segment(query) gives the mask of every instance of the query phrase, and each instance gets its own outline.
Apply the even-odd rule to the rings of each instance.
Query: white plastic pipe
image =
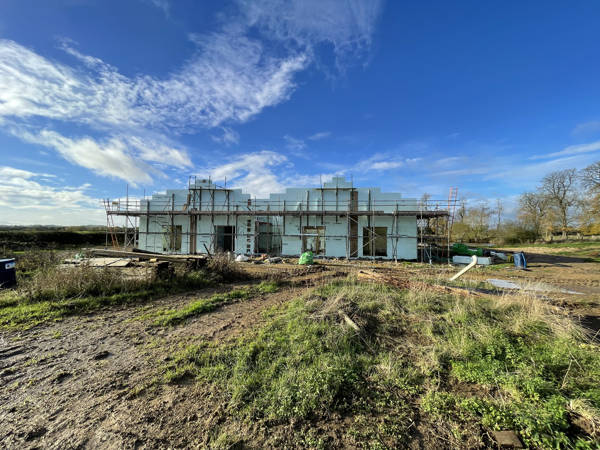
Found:
[[[450,282],[455,280],[461,276],[477,264],[477,257],[476,255],[472,255],[472,260],[469,264],[456,274],[450,278]]]

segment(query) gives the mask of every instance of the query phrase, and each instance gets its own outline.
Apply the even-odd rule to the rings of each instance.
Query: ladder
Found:
[[[450,231],[454,221],[456,205],[458,196],[458,187],[450,187],[448,199],[448,213],[449,215],[448,220],[448,224]]]
[[[450,255],[450,245],[452,228],[454,220],[456,204],[457,200],[458,192],[458,187],[450,187],[449,192],[447,210],[448,210],[447,229],[447,254],[448,264],[451,264]]]

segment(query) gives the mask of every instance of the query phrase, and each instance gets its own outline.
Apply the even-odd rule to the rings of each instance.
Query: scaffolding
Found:
[[[187,236],[188,248],[176,250],[183,253],[209,253],[217,251],[223,243],[242,238],[246,249],[235,249],[240,253],[259,253],[259,249],[269,253],[282,253],[283,238],[299,238],[304,252],[306,243],[333,240],[345,240],[345,255],[347,259],[358,258],[361,237],[364,257],[372,259],[383,257],[397,261],[399,257],[399,244],[405,239],[414,239],[418,248],[418,259],[426,261],[447,256],[444,247],[449,247],[451,221],[450,217],[451,201],[431,200],[425,205],[416,203],[414,199],[375,200],[369,188],[366,201],[359,201],[358,189],[354,187],[322,187],[307,189],[301,201],[248,199],[243,201],[233,201],[232,189],[216,185],[209,181],[207,185],[198,185],[193,177],[189,179],[186,200],[178,202],[174,193],[162,199],[134,199],[104,200],[107,217],[107,245],[130,247],[138,246],[141,234],[146,241],[159,238],[171,243],[179,242],[183,236]],[[417,221],[417,233],[402,233],[399,220],[403,217],[415,217]],[[330,219],[336,224],[344,224],[345,234],[320,234]],[[383,241],[391,243],[391,255],[379,255]],[[114,216],[124,218],[125,225],[120,232],[114,225]],[[186,217],[187,231],[176,225],[176,218]],[[150,231],[151,221],[162,226],[162,231]],[[200,222],[209,224],[209,232],[199,232]],[[199,238],[207,238],[209,245],[199,249]],[[144,233],[139,232],[140,221],[145,221]],[[290,227],[290,218],[295,218],[298,226]],[[385,217],[385,235],[380,225]],[[326,201],[327,191],[334,200]],[[174,250],[164,245],[164,251]],[[222,201],[217,202],[217,191]],[[347,199],[340,199],[342,192]],[[310,198],[316,192],[317,198]],[[221,225],[216,225],[217,217]],[[123,239],[117,237],[122,233]]]
[[[128,211],[134,211],[139,208],[139,202],[135,201],[130,201],[127,188],[127,194],[124,201],[118,200],[103,199],[102,202],[107,214],[106,235],[106,247],[108,247],[109,239],[112,247],[116,249],[121,247],[124,249],[138,247],[139,216],[135,214],[129,214]],[[114,220],[114,216],[119,216],[123,217],[124,226],[116,226]],[[123,235],[122,244],[119,241],[119,235]],[[118,213],[122,210],[123,214]]]

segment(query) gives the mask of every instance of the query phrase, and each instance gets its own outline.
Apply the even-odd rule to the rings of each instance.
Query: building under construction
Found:
[[[334,178],[318,188],[291,188],[282,193],[271,193],[268,199],[256,199],[238,189],[230,189],[218,186],[209,180],[191,179],[187,189],[171,190],[140,200],[105,201],[107,216],[107,244],[111,242],[114,246],[135,247],[150,252],[184,254],[212,253],[224,251],[250,255],[264,253],[272,255],[296,256],[310,249],[316,256],[348,258],[377,258],[397,260],[430,260],[445,248],[451,198],[446,205],[426,204],[422,201],[404,198],[398,193],[384,193],[378,188],[357,188],[343,178]],[[114,225],[114,216],[124,216],[126,225],[118,234]]]

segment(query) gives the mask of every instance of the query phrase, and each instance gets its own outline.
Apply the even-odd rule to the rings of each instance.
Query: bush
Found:
[[[498,245],[512,245],[530,243],[534,243],[538,237],[535,231],[534,231],[522,224],[515,222],[505,222],[502,226],[499,232],[494,239],[494,243]]]
[[[80,247],[88,245],[104,245],[106,241],[106,233],[103,231],[76,231],[54,230],[0,230],[0,247],[3,247],[15,250],[22,250],[35,248],[39,249],[64,248]]]
[[[230,257],[227,253],[220,252],[213,255],[208,261],[206,268],[208,272],[217,276],[223,281],[233,281],[247,279],[248,275],[244,271],[240,269],[239,265],[233,260]]]

